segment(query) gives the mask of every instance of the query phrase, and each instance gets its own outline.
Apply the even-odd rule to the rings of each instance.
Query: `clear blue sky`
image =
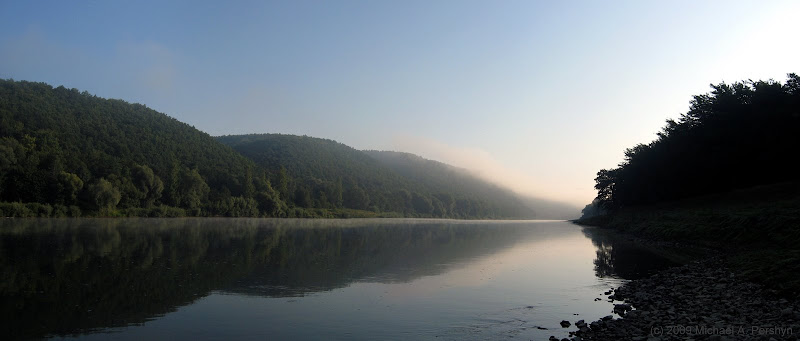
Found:
[[[795,22],[800,9],[797,1],[418,1],[178,1],[0,1],[0,77],[43,82],[86,90],[99,96],[143,103],[213,135],[276,132],[331,138],[360,149],[390,149],[407,151],[472,169],[520,191],[581,204],[592,200],[594,172],[620,163],[625,148],[653,139],[665,120],[686,111],[692,95],[708,91],[708,84],[752,78],[784,80],[787,72],[800,72],[799,27]]]

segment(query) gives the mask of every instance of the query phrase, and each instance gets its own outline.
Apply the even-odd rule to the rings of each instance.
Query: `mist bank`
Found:
[[[552,163],[560,162],[552,159],[536,165],[532,171],[526,171],[510,166],[488,151],[480,148],[459,147],[431,139],[417,136],[400,135],[393,138],[393,144],[397,150],[401,150],[419,155],[426,158],[449,164],[464,170],[472,176],[514,192],[523,197],[541,200],[568,207],[572,210],[579,211],[587,199],[593,196],[593,188],[584,184],[580,178],[576,179],[566,175],[555,175],[546,171],[538,175],[532,174]]]

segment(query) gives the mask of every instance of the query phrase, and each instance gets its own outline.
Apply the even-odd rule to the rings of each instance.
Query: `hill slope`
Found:
[[[224,136],[217,138],[257,163],[273,171],[273,182],[276,188],[288,202],[304,207],[310,204],[325,207],[340,207],[397,213],[407,216],[425,216],[459,218],[530,218],[534,216],[532,210],[515,194],[468,175],[464,170],[406,153],[361,151],[331,140],[300,136],[272,134]],[[316,198],[313,203],[306,202],[306,193],[317,194],[310,197]],[[298,180],[284,181],[280,178],[290,176]],[[282,175],[281,166],[285,168],[287,175]],[[325,198],[327,202],[318,199]]]
[[[0,80],[0,216],[78,216],[82,214],[105,216],[133,215],[140,216],[252,216],[305,217],[389,216],[467,218],[533,218],[534,214],[527,199],[471,176],[466,171],[410,154],[356,150],[331,140],[287,135],[253,135],[214,137],[143,105],[100,98],[78,90],[25,81]]]
[[[386,151],[364,151],[369,155],[406,178],[419,182],[427,186],[441,190],[446,190],[461,194],[471,193],[488,199],[498,206],[501,210],[508,210],[506,214],[516,214],[513,212],[526,212],[533,208],[533,215],[539,219],[573,219],[577,216],[578,208],[564,203],[538,198],[518,195],[498,186],[475,177],[467,170],[436,161],[426,159],[410,153]]]
[[[131,104],[124,101],[103,99],[75,89],[53,88],[45,83],[21,82],[0,79],[0,201],[43,203],[63,212],[54,215],[91,211],[118,214],[117,209],[153,208],[165,205],[181,208],[194,215],[276,215],[282,205],[267,181],[265,172],[250,161],[205,133],[175,119],[139,104]],[[6,211],[27,209],[18,205],[4,205]],[[26,215],[19,212],[2,212],[6,215]],[[30,213],[34,215],[50,215],[34,212]]]

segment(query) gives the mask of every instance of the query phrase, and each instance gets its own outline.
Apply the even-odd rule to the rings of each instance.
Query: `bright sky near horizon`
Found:
[[[36,81],[88,91],[99,96],[142,103],[214,135],[249,133],[290,133],[333,139],[359,149],[402,150],[470,169],[520,192],[579,205],[592,201],[595,172],[614,167],[622,160],[624,149],[653,140],[665,121],[687,111],[692,95],[708,92],[710,83],[765,79],[785,80],[786,73],[800,72],[800,26],[795,22],[800,10],[799,1],[415,1],[318,1],[0,1],[0,78]]]

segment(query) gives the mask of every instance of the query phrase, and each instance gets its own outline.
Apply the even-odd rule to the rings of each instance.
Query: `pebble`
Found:
[[[614,305],[613,312],[622,318],[614,319],[610,315],[587,324],[583,319],[574,323],[576,330],[570,332],[571,340],[622,340],[645,341],[698,340],[800,340],[800,302],[796,299],[774,297],[760,285],[743,281],[734,276],[718,255],[710,258],[660,272],[650,277],[631,281],[620,287],[605,293],[609,294],[613,291],[612,299],[622,302]]]

